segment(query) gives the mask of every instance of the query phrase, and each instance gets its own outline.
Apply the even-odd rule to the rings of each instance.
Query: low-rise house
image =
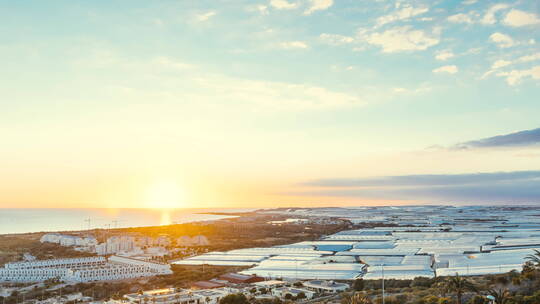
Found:
[[[267,281],[263,281],[254,283],[253,285],[258,287],[259,289],[263,288],[269,290],[273,290],[271,289],[282,287],[286,285],[287,283],[287,282],[279,280],[269,280]]]
[[[214,289],[192,290],[169,288],[159,289],[124,295],[124,298],[130,303],[146,303],[175,304],[218,304],[222,298],[230,294],[239,292],[237,289],[225,288]]]
[[[95,257],[64,259],[41,260],[29,262],[23,262],[9,263],[0,268],[0,282],[38,282],[56,278],[69,282],[84,282],[101,281],[118,280],[159,275],[164,274],[171,274],[170,265],[148,261],[144,261],[125,257],[113,256],[106,259],[103,257]]]
[[[349,284],[343,283],[339,283],[334,281],[318,280],[313,280],[309,281],[303,282],[303,285],[306,289],[314,291],[318,293],[336,293],[341,292],[346,290],[350,288]]]
[[[272,289],[271,294],[276,297],[283,299],[303,299],[301,298],[311,299],[315,296],[316,292],[315,291],[302,288],[290,287],[278,287],[280,288],[276,288]]]

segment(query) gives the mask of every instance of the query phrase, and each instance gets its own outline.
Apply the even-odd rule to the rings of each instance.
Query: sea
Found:
[[[34,232],[75,231],[100,228],[104,229],[166,225],[184,223],[216,220],[236,217],[232,215],[223,215],[207,214],[213,212],[225,213],[246,212],[252,211],[256,209],[86,209],[82,208],[64,209],[6,208],[0,210],[0,234],[10,234]]]

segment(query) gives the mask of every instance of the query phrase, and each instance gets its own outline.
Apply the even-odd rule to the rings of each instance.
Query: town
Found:
[[[269,229],[292,229],[309,230],[313,227],[341,227],[333,233],[320,235],[315,239],[263,247],[234,248],[224,251],[212,250],[212,237],[200,234],[179,236],[173,239],[165,233],[151,236],[138,232],[116,232],[110,236],[93,236],[91,231],[43,234],[39,240],[41,244],[55,244],[89,256],[40,260],[28,253],[23,254],[20,261],[7,262],[0,270],[0,281],[3,286],[1,297],[5,303],[135,303],[199,303],[216,304],[228,297],[242,296],[253,301],[342,301],[350,290],[363,290],[359,286],[370,282],[381,293],[372,295],[379,298],[384,297],[384,283],[386,279],[388,299],[392,299],[392,285],[397,281],[417,282],[455,276],[478,278],[488,275],[504,275],[523,272],[528,258],[540,247],[540,209],[529,207],[483,207],[408,206],[392,207],[281,209],[260,210],[251,214],[203,225],[224,225],[228,223],[237,229],[255,219]],[[173,276],[178,266],[199,271],[198,275],[181,287],[169,282],[151,285],[154,289],[129,289],[123,294],[115,293],[101,300],[79,291],[63,295],[51,291],[70,286],[108,282],[131,282],[138,280]],[[37,288],[48,291],[49,298],[35,293],[33,298],[29,291]],[[211,268],[222,269],[213,274]]]

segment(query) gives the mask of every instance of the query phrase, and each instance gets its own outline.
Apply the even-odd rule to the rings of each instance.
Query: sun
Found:
[[[185,197],[181,187],[177,182],[169,180],[160,181],[153,184],[147,189],[146,198],[146,205],[148,208],[173,209],[185,207]]]

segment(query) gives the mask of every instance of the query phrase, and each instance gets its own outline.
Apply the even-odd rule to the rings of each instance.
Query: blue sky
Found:
[[[0,63],[0,106],[3,114],[0,131],[6,147],[0,153],[1,206],[46,204],[52,206],[144,206],[144,189],[161,180],[174,181],[185,192],[185,206],[295,205],[388,203],[387,188],[343,194],[335,189],[305,189],[307,181],[315,180],[474,173],[517,172],[540,169],[539,139],[535,132],[526,144],[493,147],[477,141],[540,128],[540,7],[536,1],[424,1],[272,0],[256,1],[0,1]],[[451,196],[447,190],[416,200],[408,192],[403,202],[475,202],[475,196]],[[540,199],[536,192],[518,201]],[[401,203],[400,195],[394,195],[389,203]],[[511,195],[500,195],[502,201],[510,201]],[[538,183],[536,176],[526,183]],[[34,194],[24,192],[30,186]]]

